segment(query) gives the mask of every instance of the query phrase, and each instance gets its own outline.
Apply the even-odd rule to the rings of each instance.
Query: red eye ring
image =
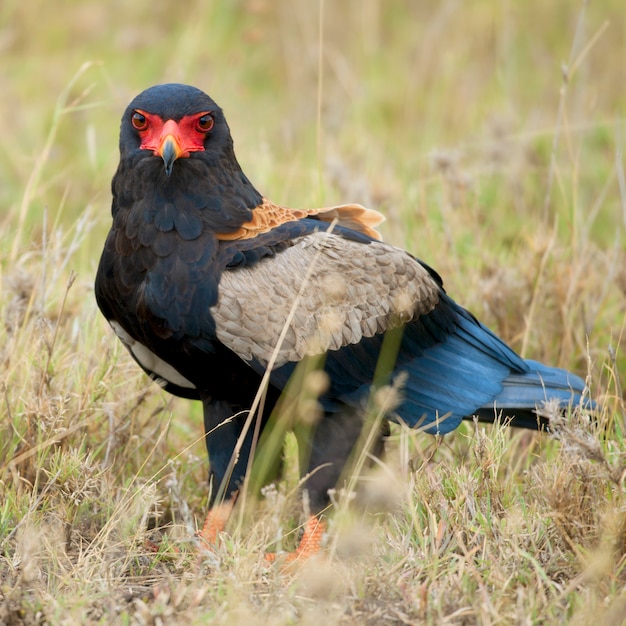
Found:
[[[214,119],[212,113],[207,113],[199,117],[196,123],[196,128],[199,132],[206,133],[213,129],[214,123]]]
[[[141,131],[145,130],[148,125],[148,121],[145,115],[138,111],[135,111],[131,117],[131,121],[132,125],[136,130]]]

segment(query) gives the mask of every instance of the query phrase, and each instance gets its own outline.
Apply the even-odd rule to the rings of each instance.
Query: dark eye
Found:
[[[146,129],[148,125],[148,122],[146,118],[141,112],[135,111],[131,118],[131,123],[135,129],[141,131]]]
[[[208,113],[198,118],[196,127],[198,131],[206,133],[212,129],[214,125],[214,120],[213,116],[209,113]]]

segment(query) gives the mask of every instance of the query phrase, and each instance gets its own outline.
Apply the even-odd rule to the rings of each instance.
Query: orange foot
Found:
[[[235,498],[231,498],[218,505],[211,508],[207,515],[202,529],[196,534],[205,547],[213,547],[217,540],[218,535],[223,531],[234,507]]]
[[[305,524],[303,534],[300,543],[294,552],[289,553],[284,556],[284,562],[288,563],[309,558],[320,552],[322,539],[327,528],[326,521],[312,515]],[[275,553],[266,553],[265,557],[267,561],[274,562],[282,556]]]

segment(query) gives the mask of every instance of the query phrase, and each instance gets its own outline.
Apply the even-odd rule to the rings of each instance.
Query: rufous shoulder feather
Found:
[[[239,229],[230,233],[217,233],[217,239],[229,241],[253,238],[285,223],[314,216],[323,221],[329,223],[335,221],[339,225],[360,232],[378,240],[382,240],[382,236],[376,228],[386,218],[376,210],[369,209],[358,204],[348,204],[331,207],[308,209],[293,209],[279,206],[264,198],[262,203],[252,210],[253,217],[250,221],[243,223]]]

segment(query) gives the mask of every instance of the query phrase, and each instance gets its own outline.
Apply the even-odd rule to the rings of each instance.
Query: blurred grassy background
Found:
[[[468,285],[458,266],[447,269],[445,235],[451,236],[468,270],[485,255],[504,255],[503,263],[515,265],[507,256],[509,248],[527,247],[537,232],[552,228],[555,215],[564,242],[577,228],[587,230],[600,247],[612,246],[624,213],[615,167],[620,161],[626,91],[622,86],[626,55],[625,19],[618,0],[586,3],[445,2],[441,3],[367,1],[334,3],[240,1],[177,3],[30,2],[6,1],[0,10],[2,64],[0,113],[5,123],[0,142],[0,196],[6,233],[20,218],[26,226],[11,247],[41,240],[42,208],[48,207],[49,223],[71,223],[89,207],[98,225],[77,258],[80,268],[93,268],[108,219],[108,182],[115,168],[118,120],[128,101],[139,91],[157,82],[176,81],[196,84],[215,98],[227,112],[242,165],[254,182],[273,200],[295,206],[350,200],[376,206],[389,216],[387,235],[442,270],[453,294]],[[59,118],[45,163],[40,160],[52,126],[56,100],[79,71],[64,102],[73,109]],[[37,164],[42,170],[24,205],[24,193]],[[320,11],[323,23],[320,49]]]
[[[106,186],[116,163],[117,120],[133,94],[154,83],[170,81],[189,82],[206,90],[226,109],[244,167],[267,194],[294,205],[315,202],[321,194],[340,199],[344,190],[333,190],[325,164],[330,157],[349,162],[342,184],[355,186],[356,200],[407,206],[407,196],[428,185],[433,175],[431,154],[439,149],[459,151],[479,202],[500,202],[499,212],[518,226],[543,213],[545,182],[554,134],[568,131],[571,145],[559,140],[558,161],[578,160],[582,166],[579,203],[591,204],[600,190],[583,184],[586,178],[612,170],[626,98],[621,72],[626,59],[624,15],[619,1],[576,3],[457,2],[431,3],[363,1],[324,4],[321,54],[318,3],[258,1],[177,3],[48,2],[7,0],[1,9],[2,91],[2,204],[14,210],[50,130],[55,100],[85,63],[91,64],[69,91],[68,100],[86,108],[63,116],[30,214],[34,219],[45,203],[53,212],[63,205],[69,222],[89,203],[108,203]],[[518,180],[516,193],[494,197],[498,187],[490,178],[513,175],[521,157],[531,161],[530,179]],[[595,235],[612,244],[614,230],[599,227],[622,209],[609,194]],[[323,73],[320,126],[317,122],[320,53]],[[560,91],[566,89],[566,115],[559,120]],[[471,150],[484,151],[475,162],[466,157]],[[569,84],[561,77],[566,66],[571,74]],[[563,180],[563,191],[570,191],[571,181]],[[357,189],[358,178],[370,189]]]
[[[0,521],[6,555],[17,521],[36,514],[44,494],[57,492],[40,477],[40,466],[58,482],[62,466],[67,475],[63,488],[82,475],[103,480],[96,462],[109,469],[109,485],[126,484],[164,472],[162,462],[196,441],[180,479],[194,511],[203,511],[205,464],[198,407],[170,399],[146,383],[97,312],[91,286],[110,219],[110,180],[116,166],[119,117],[132,97],[151,84],[174,81],[193,84],[209,93],[225,110],[241,165],[257,187],[275,202],[295,207],[357,201],[386,213],[385,239],[410,251],[440,271],[448,291],[525,355],[586,374],[591,360],[593,396],[606,401],[613,436],[623,410],[620,375],[626,368],[623,333],[626,305],[624,136],[626,132],[626,17],[622,0],[596,2],[488,0],[431,2],[365,0],[338,2],[285,1],[135,2],[4,0],[0,6],[0,253],[2,392],[0,459],[0,489],[7,506]],[[94,531],[81,526],[80,535],[93,539],[118,506],[109,501],[98,504]],[[50,438],[63,427],[66,456],[61,463]],[[452,598],[450,610],[472,603],[472,585]],[[57,588],[75,591],[68,581],[49,579],[47,589],[53,598]],[[442,609],[413,613],[438,621]],[[618,580],[624,564],[617,558],[612,580]],[[580,602],[595,607],[601,592]],[[2,570],[2,581],[12,580],[12,566]],[[558,597],[549,608],[562,618]],[[44,499],[44,509],[55,514],[55,504]],[[567,570],[571,581],[585,568]],[[441,579],[434,564],[431,585]],[[404,543],[391,558],[402,558]],[[597,521],[592,537],[606,521]],[[73,509],[71,520],[83,518]]]
[[[609,329],[597,322],[599,298],[604,305],[606,293],[581,293],[581,302],[591,301],[583,311],[558,289],[563,277],[550,274],[553,259],[562,253],[581,259],[584,253],[611,254],[602,271],[618,274],[618,286],[625,282],[619,254],[626,214],[623,185],[625,19],[619,1],[528,3],[503,2],[441,3],[364,1],[333,3],[240,1],[177,3],[31,2],[6,1],[1,8],[2,65],[0,114],[5,122],[0,142],[0,198],[4,238],[14,264],[19,251],[41,242],[44,206],[49,229],[86,215],[96,225],[74,253],[72,266],[86,282],[92,277],[109,219],[109,182],[116,165],[118,120],[128,101],[143,88],[159,82],[184,81],[204,89],[225,108],[242,166],[256,185],[274,201],[294,206],[355,201],[380,209],[388,216],[385,236],[438,268],[453,296],[481,315],[520,350],[571,367],[572,354],[557,350],[563,326],[577,328],[567,343],[583,353],[586,334],[601,351],[620,334],[621,322]],[[561,312],[553,322],[547,315],[545,337],[531,333],[533,319],[526,318],[533,295],[549,309],[562,301]],[[549,284],[537,292],[547,267]],[[595,288],[584,282],[577,289]]]

